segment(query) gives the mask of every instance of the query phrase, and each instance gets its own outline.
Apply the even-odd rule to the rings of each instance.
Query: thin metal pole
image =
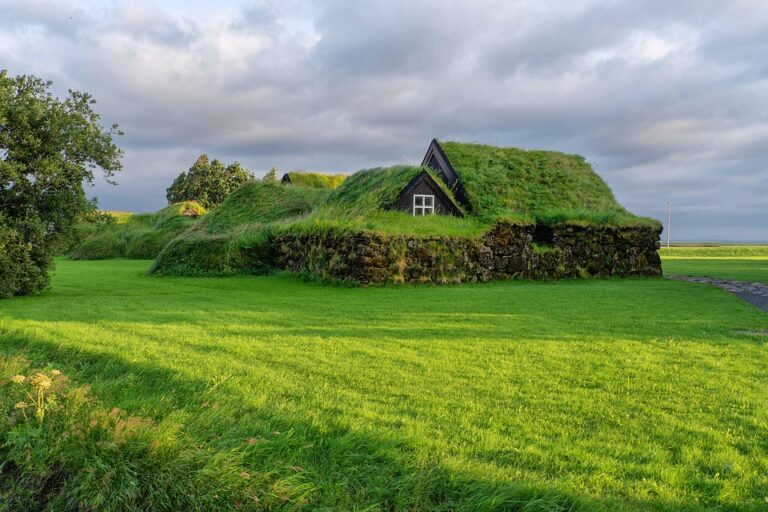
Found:
[[[671,226],[671,202],[667,202],[668,208],[668,214],[667,235],[667,248],[671,247],[670,246]]]

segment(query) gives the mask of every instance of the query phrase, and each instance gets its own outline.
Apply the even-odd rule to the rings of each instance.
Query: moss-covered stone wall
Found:
[[[481,238],[473,239],[440,236],[420,237],[401,235],[386,235],[368,232],[342,233],[330,230],[308,234],[282,234],[276,237],[273,245],[277,266],[323,279],[361,283],[434,283],[471,282],[513,278],[553,278],[603,276],[655,276],[661,274],[661,263],[658,254],[660,229],[648,226],[618,227],[563,225],[551,227],[539,227],[501,222],[497,224]]]

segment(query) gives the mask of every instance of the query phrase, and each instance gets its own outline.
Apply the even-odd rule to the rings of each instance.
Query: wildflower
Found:
[[[50,374],[52,375],[50,376],[56,377],[62,374],[61,373],[59,370],[53,369],[55,370],[51,370]]]
[[[25,402],[19,402],[15,404],[14,408],[17,409],[26,409],[29,405]]]
[[[49,388],[52,384],[52,380],[46,375],[42,373],[37,373],[30,381],[32,385],[37,387],[41,389],[45,389]]]
[[[243,471],[243,472],[240,473],[240,476],[243,478],[248,478],[250,476],[248,472]]]
[[[12,377],[11,376],[11,381],[15,383],[21,384],[25,381],[25,377],[22,375],[16,375]]]

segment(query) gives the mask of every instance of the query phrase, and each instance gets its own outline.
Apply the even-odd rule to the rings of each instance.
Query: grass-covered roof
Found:
[[[348,176],[341,174],[332,175],[328,174],[314,173],[302,171],[292,171],[287,173],[286,173],[292,184],[305,186],[306,187],[329,189],[335,189],[343,183]]]
[[[234,191],[215,209],[208,213],[200,223],[200,227],[212,233],[226,231],[245,224],[260,223],[267,223],[307,214],[324,201],[329,193],[329,189],[307,187],[299,185],[291,186],[286,186],[279,183],[266,181],[249,181]]]
[[[400,165],[386,168],[378,168],[362,170],[352,175],[337,189],[330,194],[327,201],[329,205],[342,207],[358,213],[386,210],[392,207],[405,187],[416,177],[425,171],[429,173],[435,181],[455,204],[457,204],[453,194],[439,177],[431,170],[420,167]]]
[[[609,187],[581,156],[551,151],[503,148],[486,145],[451,142],[440,142],[441,147],[458,175],[467,197],[473,215],[488,220],[500,218],[526,216],[542,222],[558,222],[572,220],[591,220],[601,223],[631,223],[633,219],[642,220],[631,214],[618,203]]]

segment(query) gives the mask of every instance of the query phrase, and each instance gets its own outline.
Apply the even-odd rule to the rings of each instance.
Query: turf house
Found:
[[[246,184],[159,253],[153,268],[156,273],[183,275],[219,275],[288,270],[319,279],[357,283],[445,283],[515,278],[561,278],[660,275],[659,240],[661,225],[655,220],[635,216],[619,205],[607,185],[582,157],[564,153],[432,140],[420,166],[399,166],[362,170],[347,177],[297,172],[287,173],[280,182],[253,181]]]

